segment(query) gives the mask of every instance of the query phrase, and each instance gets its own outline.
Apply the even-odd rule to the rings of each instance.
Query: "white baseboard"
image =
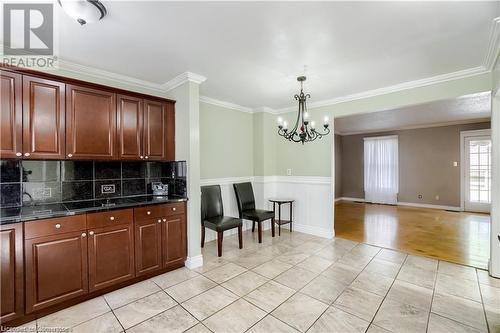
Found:
[[[427,204],[414,203],[404,202],[398,202],[397,205],[401,206],[405,206],[421,208],[439,209],[442,210],[461,211],[463,210],[460,207],[452,206],[439,205]]]
[[[360,202],[365,202],[365,199],[363,198],[344,197],[341,197],[337,199],[340,201],[351,201],[355,202],[353,201]]]
[[[188,257],[185,262],[185,267],[189,268],[187,269],[192,269],[203,266],[203,257],[202,255],[198,255],[193,257]]]
[[[333,239],[334,235],[332,231],[331,230],[319,227],[311,226],[300,224],[293,223],[292,227],[294,232],[295,231],[312,235],[320,237],[329,239]]]
[[[442,210],[461,211],[463,210],[459,207],[453,206],[440,205],[426,204],[417,203],[405,202],[397,202],[398,207],[399,206],[404,206],[422,208],[437,209]],[[341,197],[335,200],[340,200],[345,201],[366,202],[366,200],[362,198]]]

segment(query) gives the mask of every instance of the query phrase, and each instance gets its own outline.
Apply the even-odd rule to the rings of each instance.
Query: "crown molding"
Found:
[[[162,84],[156,83],[117,73],[88,66],[60,58],[58,58],[58,64],[57,69],[79,75],[83,75],[97,79],[113,82],[120,86],[126,85],[141,89],[145,89],[160,93],[165,93],[187,82],[192,82],[198,84],[203,83],[207,78],[199,74],[187,71]],[[0,43],[0,51],[3,55],[3,43]]]
[[[491,72],[482,66],[478,67],[476,67],[455,72],[448,73],[432,77],[406,82],[394,85],[344,96],[312,103],[309,103],[308,108],[310,109],[334,105],[336,104],[358,100],[392,93],[411,89],[418,88],[441,83],[488,73]],[[295,106],[278,109],[276,111],[277,114],[292,112],[296,110]]]
[[[418,80],[410,81],[399,84],[376,89],[353,94],[326,100],[310,103],[307,108],[311,109],[328,106],[373,97],[411,89],[418,88],[441,83],[486,74],[492,72],[483,66],[479,66],[472,68]],[[279,109],[275,109],[264,106],[253,109],[235,104],[213,99],[204,95],[203,97],[206,103],[227,107],[227,105],[235,105],[239,108],[233,107],[230,109],[253,113],[264,112],[276,115],[292,112],[294,112],[298,109],[296,105]],[[214,103],[208,102],[208,100],[215,101]],[[499,43],[497,43],[497,49]]]
[[[163,91],[169,91],[187,82],[191,82],[193,83],[200,84],[206,81],[206,77],[203,76],[195,73],[189,72],[187,71],[177,76],[165,83],[161,85]]]
[[[247,113],[255,113],[254,109],[236,104],[224,101],[219,100],[205,96],[200,96],[200,102],[222,107],[225,108],[239,111]]]
[[[152,90],[158,92],[165,92],[161,84],[157,84],[149,81],[143,80],[128,76],[80,64],[68,61],[63,59],[58,59],[58,69],[66,71],[75,74],[89,76],[98,79],[103,79],[114,82],[121,85],[126,84],[137,88],[146,89]]]
[[[486,55],[484,59],[483,65],[487,70],[491,71],[493,68],[498,55],[500,51],[500,17],[496,17],[493,21],[491,29],[488,47]]]

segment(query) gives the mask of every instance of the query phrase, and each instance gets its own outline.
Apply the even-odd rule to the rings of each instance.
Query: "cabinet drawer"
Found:
[[[137,208],[134,209],[134,215],[136,220],[141,220],[153,218],[164,217],[165,215],[165,209],[163,204],[159,204],[161,205],[154,205]]]
[[[133,209],[125,209],[121,210],[116,210],[96,213],[88,214],[87,219],[88,228],[95,228],[111,226],[116,225],[129,224],[133,224]]]
[[[179,203],[175,203],[152,205],[134,209],[134,213],[136,220],[141,220],[153,218],[162,218],[168,216],[180,214],[185,214],[185,210],[186,210],[184,201]]]
[[[185,214],[185,208],[186,206],[184,202],[179,202],[181,203],[174,203],[165,205],[164,210],[164,214],[167,216],[175,215],[180,214]]]
[[[80,231],[86,230],[86,214],[80,215],[56,218],[25,222],[25,239],[30,239],[39,237],[57,235],[71,232]]]

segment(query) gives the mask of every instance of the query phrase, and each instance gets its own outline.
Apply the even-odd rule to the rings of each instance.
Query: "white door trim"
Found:
[[[490,136],[491,138],[491,129],[483,129],[481,130],[477,130],[461,131],[460,134],[460,210],[463,211],[465,210],[465,169],[465,159],[466,161],[465,152],[465,137]]]

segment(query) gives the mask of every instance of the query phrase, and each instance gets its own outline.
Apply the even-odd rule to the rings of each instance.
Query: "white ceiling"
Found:
[[[481,66],[486,56],[494,17],[500,16],[500,2],[215,2],[103,1],[108,10],[108,16],[98,23],[81,26],[58,9],[60,20],[60,58],[80,64],[161,84],[188,70],[209,78],[201,87],[201,95],[253,108],[265,106],[277,109],[294,105],[293,95],[298,91],[296,76],[305,72],[308,77],[306,88],[314,102]]]
[[[342,135],[376,132],[398,129],[403,129],[443,125],[447,124],[472,122],[478,120],[488,120],[491,116],[491,103],[490,92],[469,95],[458,98],[439,101],[400,108],[396,109],[344,117],[335,119],[335,132]]]

